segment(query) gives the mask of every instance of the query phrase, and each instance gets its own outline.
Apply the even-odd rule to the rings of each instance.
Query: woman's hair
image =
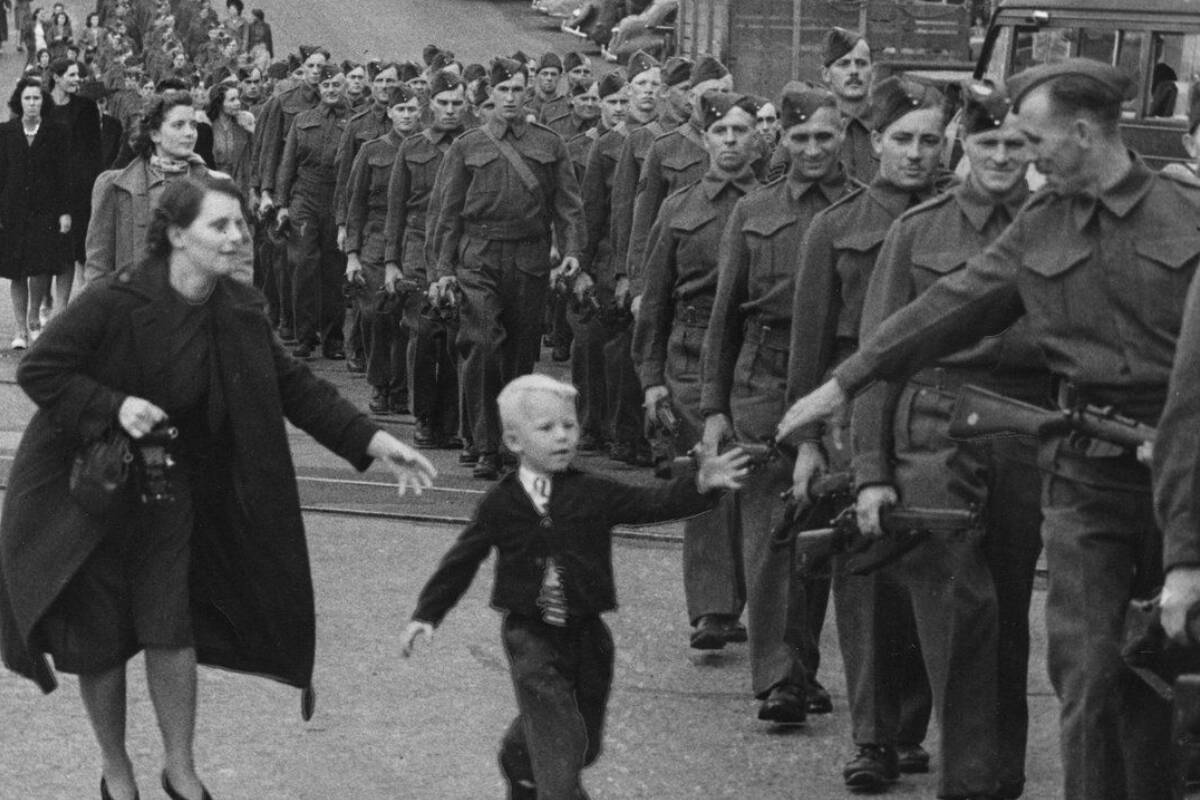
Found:
[[[85,27],[91,28],[100,26],[100,15],[96,12],[91,12],[86,18],[85,23]],[[95,25],[92,24],[94,19]]]
[[[218,83],[209,89],[209,101],[206,109],[206,113],[210,121],[215,122],[223,112],[226,93],[230,91],[240,92],[236,85],[222,83]]]
[[[69,18],[65,11],[60,11],[53,15],[52,22],[55,24],[69,24]]]
[[[228,0],[226,4],[226,8],[236,8],[239,14],[244,13],[244,5],[243,0]]]
[[[263,11],[258,8],[254,8],[251,13],[258,21],[263,22],[265,21],[265,15]]]
[[[41,48],[36,52],[35,57],[35,63],[40,63],[42,59],[43,55],[49,60],[50,56],[49,50],[45,48]]]
[[[152,218],[147,231],[147,253],[150,258],[166,259],[173,249],[167,233],[171,227],[186,229],[195,221],[199,214],[206,196],[212,193],[224,194],[236,200],[245,215],[245,198],[236,183],[230,178],[206,174],[186,177],[169,183],[152,212]]]
[[[29,87],[36,87],[42,92],[43,106],[43,112],[51,101],[39,78],[32,75],[28,75],[19,79],[13,92],[8,102],[8,107],[14,118],[19,118],[23,116],[23,110],[21,101],[21,97],[25,89]]]
[[[142,158],[148,158],[154,153],[154,145],[150,136],[151,132],[160,130],[171,110],[179,106],[193,107],[192,97],[185,91],[169,91],[152,96],[146,103],[144,112],[137,121],[134,135],[131,142],[131,147],[135,154]]]

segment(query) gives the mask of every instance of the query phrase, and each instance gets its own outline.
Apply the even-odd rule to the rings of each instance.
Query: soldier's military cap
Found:
[[[783,129],[806,123],[822,108],[836,108],[836,100],[833,94],[826,89],[803,84],[797,81],[785,85],[780,104],[780,124]]]
[[[426,66],[430,66],[435,56],[442,52],[441,48],[434,44],[426,44],[422,51],[422,60]]]
[[[418,98],[417,92],[413,89],[405,84],[401,83],[391,88],[388,95],[388,107],[407,103]]]
[[[585,56],[575,50],[567,53],[562,62],[562,67],[564,72],[569,72],[574,69],[588,64]]]
[[[363,67],[363,65],[347,59],[342,61],[341,66],[342,72],[346,74],[360,67]]]
[[[856,31],[834,26],[829,31],[826,36],[824,45],[823,64],[827,67],[853,50],[864,37]]]
[[[1009,79],[1007,86],[1014,108],[1019,108],[1020,102],[1030,91],[1050,81],[1068,76],[1083,78],[1095,83],[1114,103],[1134,99],[1137,94],[1137,84],[1130,75],[1121,69],[1096,60],[1084,58],[1070,58],[1056,63],[1040,65],[1020,72]]]
[[[492,61],[489,72],[489,79],[492,86],[496,86],[513,78],[518,74],[528,76],[528,69],[524,62],[502,57],[498,57]]]
[[[634,80],[638,75],[647,70],[660,67],[662,65],[656,59],[643,50],[638,50],[633,53],[628,60],[626,68],[629,81]]]
[[[301,63],[306,62],[310,57],[316,53],[322,53],[328,59],[330,54],[323,46],[302,44],[298,47],[298,51]]]
[[[1198,87],[1200,84],[1193,82],[1189,90],[1188,101],[1188,129],[1189,133],[1194,133],[1198,125],[1200,125],[1200,91]]]
[[[441,70],[434,74],[430,80],[429,95],[433,97],[442,92],[452,91],[463,85],[463,81],[456,73],[445,70]]]
[[[286,66],[288,73],[294,72],[302,66],[304,60],[298,54],[289,54],[286,61]]]
[[[382,70],[383,64],[382,60],[377,58],[373,58],[366,61],[365,66],[367,76],[369,80],[373,80],[379,73]]]
[[[567,95],[571,98],[574,98],[581,95],[587,94],[595,84],[594,82],[571,85]]]
[[[522,51],[519,50],[513,53],[509,58],[527,67],[531,61],[530,57]]]
[[[490,83],[485,75],[479,79],[474,91],[468,99],[473,106],[479,107],[489,101],[490,97]]]
[[[600,79],[598,87],[598,92],[601,99],[608,97],[619,92],[625,87],[627,83],[623,74],[619,71],[614,71],[605,75]]]
[[[730,74],[727,68],[718,60],[714,57],[708,55],[699,57],[692,70],[692,85],[698,85],[705,81],[722,79]]]
[[[435,56],[428,68],[430,72],[436,72],[446,69],[453,61],[453,54],[443,51]]]
[[[874,130],[881,132],[909,113],[914,111],[933,108],[940,109],[943,102],[943,95],[934,87],[911,80],[892,76],[876,85],[871,96],[872,120]]]
[[[291,71],[288,62],[282,61],[277,61],[270,64],[267,69],[267,77],[276,81],[287,78]]]
[[[538,64],[538,71],[549,69],[556,69],[561,73],[563,70],[563,63],[561,58],[556,54],[551,52],[543,55]]]
[[[487,70],[482,64],[474,63],[470,63],[464,68],[463,75],[463,79],[468,83],[487,76]]]
[[[676,86],[691,81],[695,64],[691,59],[681,56],[672,56],[663,64],[662,76],[664,84],[668,86]]]
[[[420,68],[415,64],[411,62],[404,62],[399,65],[398,72],[398,79],[402,82],[407,82],[420,76],[421,72]]]
[[[963,99],[963,110],[961,118],[962,131],[966,136],[997,129],[1002,126],[1012,105],[1005,90],[986,80],[970,80],[965,82],[962,89]]]
[[[707,130],[710,126],[722,119],[734,108],[740,108],[747,112],[752,118],[757,114],[759,103],[753,96],[736,94],[715,90],[705,91],[701,97],[698,107],[699,114],[703,129]]]
[[[320,69],[318,74],[320,82],[323,82],[342,74],[342,70],[340,66],[336,64],[325,64]]]

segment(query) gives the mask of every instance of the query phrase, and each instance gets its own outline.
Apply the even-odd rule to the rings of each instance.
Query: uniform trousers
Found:
[[[1165,800],[1170,797],[1170,707],[1121,662],[1120,651],[1123,624],[1129,600],[1153,596],[1162,583],[1162,536],[1154,521],[1149,471],[1130,454],[1108,458],[1087,456],[1078,445],[1057,437],[1043,442],[1040,455],[1044,472],[1042,502],[1044,539],[1049,576],[1046,610],[1049,676],[1059,700],[1065,800]]]
[[[434,427],[436,433],[447,436],[457,435],[459,427],[459,368],[456,344],[458,325],[448,323],[436,314],[423,296],[415,296],[406,304],[404,316],[405,336],[408,346],[410,363],[412,411],[418,421],[426,421]],[[404,276],[424,287],[427,272],[424,254],[426,239],[424,230],[409,227],[405,232],[402,247],[402,266]]]
[[[501,388],[514,378],[532,372],[540,351],[542,314],[548,295],[549,241],[543,238],[496,242],[464,235],[460,248],[460,267],[456,275],[463,297],[460,334],[468,349],[462,376],[474,429],[474,443],[480,454],[498,454],[502,434],[496,401]]]
[[[291,232],[288,238],[287,255],[291,267],[295,334],[298,341],[314,345],[319,341],[326,352],[342,344],[345,304],[342,289],[344,284],[345,258],[337,246],[337,228],[333,213],[333,183],[302,182],[294,191],[289,209]]]
[[[566,627],[552,626],[536,618],[508,614],[503,621],[502,636],[513,681],[518,712],[502,740],[499,761],[510,786],[510,800],[586,800],[587,796],[580,782],[581,771],[600,756],[607,703],[613,677],[614,647],[609,629],[599,616],[571,620]],[[536,792],[529,791],[529,783],[536,785]]]
[[[815,678],[819,663],[818,639],[823,619],[824,604],[808,596],[808,587],[797,587],[792,580],[793,560],[788,553],[771,547],[771,532],[785,514],[779,495],[791,486],[792,464],[784,459],[770,462],[751,475],[739,496],[742,557],[745,573],[747,622],[753,692],[756,697],[765,697],[773,687],[783,684],[804,687],[809,678]],[[735,368],[729,406],[735,434],[739,441],[760,442],[773,435],[775,425],[786,410],[785,395],[788,354],[788,330],[766,331],[748,326]],[[803,613],[788,613],[790,599],[805,609]],[[821,607],[821,619],[813,619],[808,612]]]
[[[579,392],[579,415],[581,431],[602,443],[608,435],[606,422],[608,412],[607,399],[608,391],[604,352],[605,344],[610,334],[610,326],[596,314],[585,321],[577,309],[568,308],[567,319],[572,331],[570,362],[572,379]],[[611,292],[605,294],[598,290],[597,294],[602,303],[611,302]]]
[[[611,338],[604,344],[605,371],[608,387],[607,405],[608,409],[607,432],[611,441],[626,444],[634,444],[643,442],[644,413],[643,406],[643,394],[631,352],[632,342],[632,322],[611,333]]]
[[[690,622],[694,625],[704,615],[717,614],[735,618],[740,616],[746,603],[746,589],[742,562],[739,504],[738,493],[725,493],[712,511],[686,520],[684,524],[683,571],[685,598]],[[675,323],[669,338],[665,378],[672,404],[680,423],[676,451],[685,454],[702,439],[704,424],[699,412],[700,398],[700,351],[707,325],[707,317],[703,324]]]

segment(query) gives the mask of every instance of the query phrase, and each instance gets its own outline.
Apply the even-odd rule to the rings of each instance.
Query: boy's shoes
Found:
[[[807,687],[807,712],[813,714],[827,714],[832,712],[833,706],[831,697],[827,689],[818,681],[814,678],[810,678]]]
[[[417,419],[414,434],[414,445],[419,449],[436,449],[440,444],[440,438],[437,434],[428,420],[422,419]]]
[[[890,747],[869,744],[859,746],[856,756],[847,763],[843,770],[843,776],[846,787],[857,791],[878,791],[890,783],[898,780],[900,772],[898,767],[896,751]]]
[[[474,478],[484,480],[495,480],[499,478],[500,470],[500,462],[498,454],[494,453],[484,453],[479,455],[478,459],[474,466],[472,473]]]
[[[735,641],[736,631],[738,624],[737,620],[725,615],[710,614],[701,616],[697,621],[690,638],[690,647],[699,650],[721,650],[728,643]]]
[[[800,725],[806,722],[806,700],[804,690],[794,684],[782,683],[772,688],[760,706],[757,719],[783,725]]]
[[[374,387],[372,396],[368,404],[369,410],[375,414],[388,414],[390,410],[390,405],[387,387]]]
[[[914,745],[898,745],[896,749],[897,763],[899,771],[905,774],[928,773],[930,769],[930,754],[920,744]]]

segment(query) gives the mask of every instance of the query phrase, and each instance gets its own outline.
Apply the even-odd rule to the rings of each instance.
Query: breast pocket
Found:
[[[394,160],[394,156],[387,154],[381,154],[368,157],[368,164],[370,168],[369,195],[373,204],[379,204],[386,205],[386,199],[390,177]]]
[[[786,278],[793,278],[798,263],[799,247],[795,217],[784,214],[774,214],[760,215],[756,214],[746,219],[742,228],[746,247],[749,253],[748,278],[753,294],[760,296]]]
[[[1182,237],[1159,237],[1140,240],[1135,243],[1139,270],[1138,279],[1140,285],[1138,294],[1143,313],[1150,323],[1177,336],[1181,321],[1180,312],[1200,256],[1200,235]]]
[[[965,267],[967,261],[974,253],[953,250],[936,252],[913,252],[911,257],[913,270],[912,275],[913,282],[918,294],[946,275],[956,272]]]
[[[698,173],[697,177],[704,172],[705,167],[701,155],[694,154],[674,154],[664,157],[661,162],[663,170],[666,175],[671,186],[678,188],[684,184],[687,174]]]
[[[502,187],[503,178],[499,163],[500,155],[496,150],[470,152],[463,160],[472,177],[468,190],[469,194],[478,197],[492,197],[499,193]]]
[[[1103,304],[1098,301],[1103,290],[1100,286],[1090,285],[1082,279],[1083,266],[1092,255],[1091,248],[1086,246],[1069,247],[1032,247],[1022,255],[1022,264],[1033,290],[1021,294],[1026,306],[1040,309],[1040,313],[1031,313],[1029,318],[1077,329],[1088,329],[1103,321],[1095,318]],[[1096,276],[1099,281],[1103,276]]]

